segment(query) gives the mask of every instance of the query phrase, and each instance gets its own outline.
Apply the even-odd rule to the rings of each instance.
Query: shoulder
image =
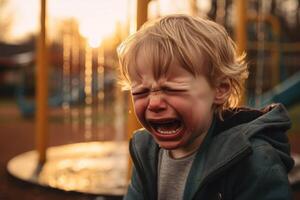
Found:
[[[243,177],[250,176],[258,176],[263,175],[267,171],[275,166],[279,167],[283,172],[287,173],[288,170],[284,159],[290,159],[289,155],[284,155],[284,153],[275,148],[267,141],[263,139],[254,137],[249,139],[242,134],[233,133],[233,139],[226,143],[228,137],[223,136],[225,141],[223,141],[216,143],[219,147],[221,142],[222,142],[223,146],[222,147],[223,151],[219,153],[222,157],[234,157],[230,165],[229,170],[229,175],[237,176],[239,180]],[[250,150],[244,153],[239,152],[246,148]],[[222,153],[227,152],[226,154]],[[234,151],[231,149],[235,149]]]
[[[140,145],[145,146],[143,145],[149,144],[154,145],[155,143],[154,139],[153,138],[149,132],[143,128],[141,129],[140,129],[134,132],[132,138],[131,137],[131,142],[135,145]]]
[[[282,169],[286,174],[287,173],[291,170],[294,165],[294,161],[290,155],[290,145],[284,140],[277,140],[276,142],[275,138],[280,136],[282,135],[287,136],[284,134],[274,134],[276,137],[270,138],[272,137],[267,137],[264,135],[259,135],[255,137],[249,139],[251,146],[252,150],[252,154],[246,160],[248,164],[252,162],[254,167],[265,168],[272,168],[275,166]]]
[[[139,129],[135,131],[134,132],[132,138],[132,140],[137,141],[146,141],[153,140],[151,135],[150,134],[146,129],[142,128],[140,129]]]
[[[228,181],[230,182],[231,187],[231,191],[234,196],[257,197],[256,199],[271,199],[276,197],[282,197],[282,199],[289,199],[291,192],[288,180],[287,170],[279,154],[276,149],[271,146],[268,142],[261,139],[254,138],[250,141],[251,143],[252,153],[246,157],[230,170]]]
[[[261,139],[251,139],[251,143],[252,153],[248,156],[241,160],[236,166],[232,168],[230,177],[232,185],[236,185],[234,187],[236,192],[247,191],[254,194],[255,192],[272,191],[276,188],[284,194],[289,195],[290,191],[289,185],[288,181],[287,170],[279,154],[276,149],[271,146],[268,142]]]
[[[262,139],[255,138],[251,138],[253,139],[250,139],[252,149],[252,153],[246,160],[248,164],[251,163],[253,163],[253,165],[263,166],[267,168],[276,164],[278,164],[284,166],[283,162],[282,162],[280,157],[276,149],[272,147],[272,145],[266,141]]]
[[[154,151],[156,152],[158,148],[158,146],[151,135],[147,130],[143,129],[138,129],[140,130],[135,131],[130,141],[130,146],[137,152],[139,152],[145,154],[151,153]]]
[[[279,175],[278,171],[279,169],[280,173],[281,173],[286,175],[288,170],[283,160],[281,153],[276,149],[269,143],[266,141],[261,139],[253,138],[254,139],[250,139],[250,143],[252,151],[250,155],[245,157],[235,168],[236,172],[240,172],[241,174],[242,175],[247,176],[243,172],[247,171],[247,175],[252,175],[255,177],[262,177],[266,175],[266,173],[271,174],[269,173],[274,173],[274,175]]]
[[[281,173],[286,173],[287,175],[287,169],[280,156],[280,152],[279,152],[274,148],[273,148],[271,144],[266,141],[261,139],[253,138],[252,140],[251,138],[251,143],[252,153],[247,157],[243,161],[240,166],[245,169],[245,167],[251,172],[254,174],[259,175],[265,175],[266,172],[271,173],[278,173],[273,170],[270,169],[276,169],[281,171]]]

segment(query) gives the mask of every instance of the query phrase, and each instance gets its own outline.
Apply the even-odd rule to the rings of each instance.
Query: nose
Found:
[[[166,109],[167,107],[167,105],[162,96],[161,92],[159,91],[154,91],[156,92],[151,92],[150,96],[149,94],[148,110],[156,113],[159,112],[160,112]]]

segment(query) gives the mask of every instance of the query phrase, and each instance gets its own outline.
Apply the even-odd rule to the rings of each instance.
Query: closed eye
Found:
[[[187,89],[169,88],[171,87],[162,87],[160,90],[166,94],[177,94],[187,92]],[[142,90],[132,91],[132,95],[136,97],[140,97],[148,95],[150,93],[150,89],[146,89]]]
[[[150,90],[146,89],[145,90],[137,91],[133,91],[132,94],[134,96],[138,96],[147,95],[148,94]]]
[[[173,88],[165,87],[161,89],[166,93],[182,93],[188,91],[185,89],[181,89],[175,88],[177,89]]]

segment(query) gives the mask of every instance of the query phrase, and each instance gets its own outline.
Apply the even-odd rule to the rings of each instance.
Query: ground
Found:
[[[18,108],[14,103],[13,100],[7,100],[5,101],[0,101],[0,199],[3,200],[54,200],[113,200],[122,199],[119,197],[103,197],[72,192],[66,192],[59,190],[47,188],[21,181],[10,175],[6,169],[7,162],[14,157],[20,154],[35,149],[34,135],[35,129],[34,122],[34,118],[26,118],[22,117]],[[87,137],[83,133],[79,133],[83,130],[79,127],[77,131],[70,133],[72,126],[67,126],[61,122],[62,118],[59,111],[53,109],[50,113],[49,141],[48,145],[52,146],[78,142],[87,140]],[[296,133],[294,127],[289,135],[292,149],[293,152],[300,153],[300,133]],[[113,135],[98,135],[94,133],[90,140],[100,138],[106,140],[113,139]],[[294,189],[294,199],[300,199],[300,187]],[[291,111],[294,119],[298,112]],[[107,132],[111,132],[111,128],[108,128]],[[297,127],[298,125],[293,126]]]
[[[14,157],[27,151],[33,150],[35,145],[34,138],[35,127],[34,124],[34,118],[24,118],[20,115],[20,111],[15,104],[9,101],[0,102],[0,199],[3,200],[54,200],[113,200],[122,199],[119,197],[101,197],[93,195],[82,194],[73,192],[66,192],[54,189],[43,187],[18,180],[9,174],[6,169],[7,162]],[[66,126],[59,122],[57,115],[54,113],[51,119],[49,130],[50,133],[49,138],[49,145],[51,146],[71,143],[74,142],[84,141],[84,135],[76,133],[71,134],[67,131],[71,128]],[[104,137],[104,139],[109,139]]]

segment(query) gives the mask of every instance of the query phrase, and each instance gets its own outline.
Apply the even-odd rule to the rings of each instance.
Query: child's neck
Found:
[[[200,135],[196,138],[193,141],[193,142],[184,147],[182,147],[172,150],[169,151],[170,155],[170,157],[175,158],[173,159],[178,159],[186,157],[194,153],[201,145],[202,144],[207,133],[207,132]]]

